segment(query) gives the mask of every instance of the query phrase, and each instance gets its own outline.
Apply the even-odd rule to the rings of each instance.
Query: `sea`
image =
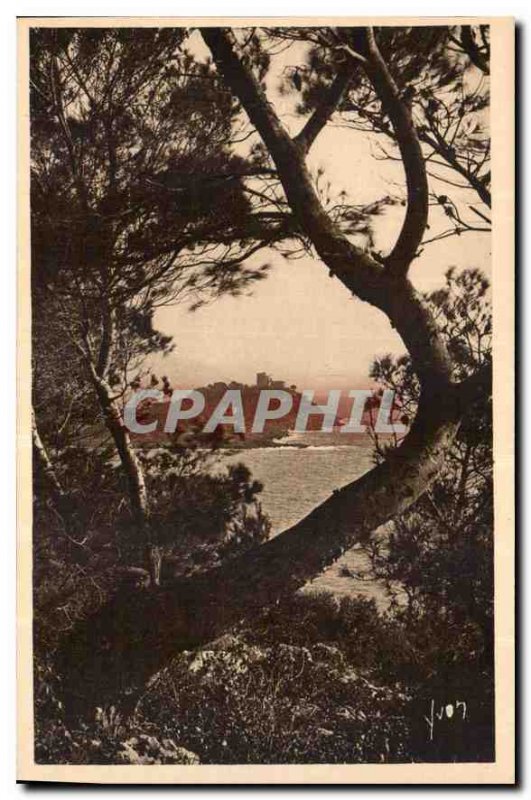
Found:
[[[374,465],[372,444],[368,436],[358,443],[345,445],[343,437],[336,433],[291,433],[286,437],[276,441],[274,446],[256,447],[223,454],[220,466],[243,462],[251,471],[253,478],[259,480],[264,487],[260,496],[263,512],[268,515],[272,525],[272,536],[277,535],[297,522],[329,496],[332,492],[364,474]],[[382,583],[373,579],[367,574],[369,565],[367,557],[356,545],[319,576],[304,587],[304,591],[328,591],[338,595],[362,596],[374,599],[382,611],[390,602]]]

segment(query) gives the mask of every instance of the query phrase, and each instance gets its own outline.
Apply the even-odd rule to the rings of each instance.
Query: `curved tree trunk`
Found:
[[[438,474],[470,399],[489,388],[489,370],[459,385],[452,384],[450,360],[430,312],[405,275],[403,238],[398,255],[400,262],[383,264],[355,246],[337,230],[321,205],[304,162],[309,143],[290,139],[249,68],[240,61],[231,32],[209,27],[201,31],[224,78],[241,102],[271,154],[295,219],[325,265],[352,293],[383,311],[400,334],[411,356],[422,387],[418,414],[404,442],[382,464],[336,492],[301,521],[272,540],[199,577],[177,581],[155,591],[124,595],[120,593],[95,616],[78,626],[57,654],[71,711],[82,713],[95,706],[134,696],[173,654],[210,641],[242,619],[248,619],[304,585],[356,543],[367,539],[373,530],[409,507],[428,488]],[[424,181],[408,181],[410,197],[404,225],[417,242],[422,238],[424,213],[422,209]],[[385,97],[394,101],[389,113],[391,121],[399,117],[397,134],[412,159],[416,159],[415,131],[398,108],[390,86]],[[377,89],[389,77],[371,61],[379,55],[371,33],[367,33],[367,76],[377,71]],[[312,137],[330,111],[330,103],[313,128]],[[417,168],[425,169],[421,158]]]
[[[418,499],[437,476],[469,400],[468,386],[452,389],[427,406],[421,407],[410,432],[400,447],[383,463],[352,483],[335,492],[300,522],[268,542],[198,577],[175,581],[155,591],[118,593],[108,605],[77,628],[64,644],[57,658],[63,676],[70,713],[85,713],[95,706],[135,697],[149,679],[175,654],[213,640],[241,620],[249,619],[304,585],[356,543],[366,541],[374,529],[403,511]],[[486,372],[485,384],[477,387],[478,392],[486,392],[489,378]]]

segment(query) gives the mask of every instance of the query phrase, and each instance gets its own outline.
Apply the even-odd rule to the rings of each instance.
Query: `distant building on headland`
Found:
[[[218,393],[226,391],[228,389],[239,389],[243,391],[257,389],[269,389],[286,390],[292,393],[297,393],[297,386],[293,384],[287,386],[286,381],[274,379],[265,372],[258,372],[256,375],[256,384],[248,384],[233,380],[227,382],[223,381],[219,381],[208,384],[200,390],[202,391]]]
[[[259,372],[256,376],[256,386],[261,389],[279,389],[281,390],[286,388],[286,384],[285,381],[279,380],[274,380],[265,372]],[[293,386],[289,388],[293,391],[297,388]]]
[[[219,424],[216,429],[216,446],[223,446],[224,440],[229,447],[242,447],[268,445],[287,436],[296,429],[297,419],[303,396],[294,384],[287,386],[285,381],[275,380],[265,372],[257,372],[255,386],[233,381],[217,381],[195,389],[204,397],[204,406],[197,416],[181,419],[177,427],[176,434],[201,432],[228,390],[237,391],[244,419],[243,429],[235,434],[234,427],[229,421]],[[171,441],[174,434],[165,431],[165,427],[172,390],[167,378],[163,378],[164,400],[147,400],[138,405],[137,420],[144,425],[156,421],[155,429],[151,433],[132,434],[133,440],[146,445]],[[253,426],[262,392],[273,389],[282,391],[292,396],[287,409],[282,415],[268,417],[259,432],[254,430]],[[335,411],[334,432],[338,432],[349,421],[353,406],[351,392],[343,391],[338,399]],[[379,412],[381,395],[377,391],[367,403],[360,422],[360,427],[373,428]],[[306,433],[321,432],[323,423],[323,410],[318,410],[308,415],[305,425]],[[364,431],[351,433],[347,431],[341,439],[346,444],[369,438]],[[313,395],[312,403],[318,408],[328,403],[329,392],[322,390]],[[405,424],[399,405],[391,411],[393,419]],[[273,395],[266,400],[272,404],[271,412],[278,407],[281,397]],[[151,388],[159,382],[152,375]]]

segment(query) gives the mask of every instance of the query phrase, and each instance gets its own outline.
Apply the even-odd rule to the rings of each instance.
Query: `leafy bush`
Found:
[[[207,763],[359,763],[406,760],[410,735],[404,709],[408,701],[407,696],[395,688],[374,685],[351,666],[337,647],[318,643],[307,647],[279,643],[269,647],[245,644],[240,638],[226,636],[213,649],[184,654],[159,675],[156,684],[141,703],[141,713],[178,741],[184,741]]]
[[[198,756],[167,737],[159,739],[149,724],[141,725],[135,717],[124,721],[113,707],[105,712],[99,708],[95,720],[79,722],[73,725],[66,719],[62,703],[59,698],[60,688],[59,682],[52,670],[37,658],[35,666],[35,722],[35,759],[37,763],[66,764],[199,764]]]

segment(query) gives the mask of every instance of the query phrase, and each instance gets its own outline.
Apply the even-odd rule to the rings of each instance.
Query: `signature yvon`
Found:
[[[465,701],[461,700],[456,700],[452,703],[437,705],[437,707],[434,699],[431,699],[429,716],[424,715],[428,730],[428,740],[433,741],[434,737],[434,733],[437,721],[441,722],[443,719],[448,720],[455,719],[463,721],[467,718],[467,705]]]

